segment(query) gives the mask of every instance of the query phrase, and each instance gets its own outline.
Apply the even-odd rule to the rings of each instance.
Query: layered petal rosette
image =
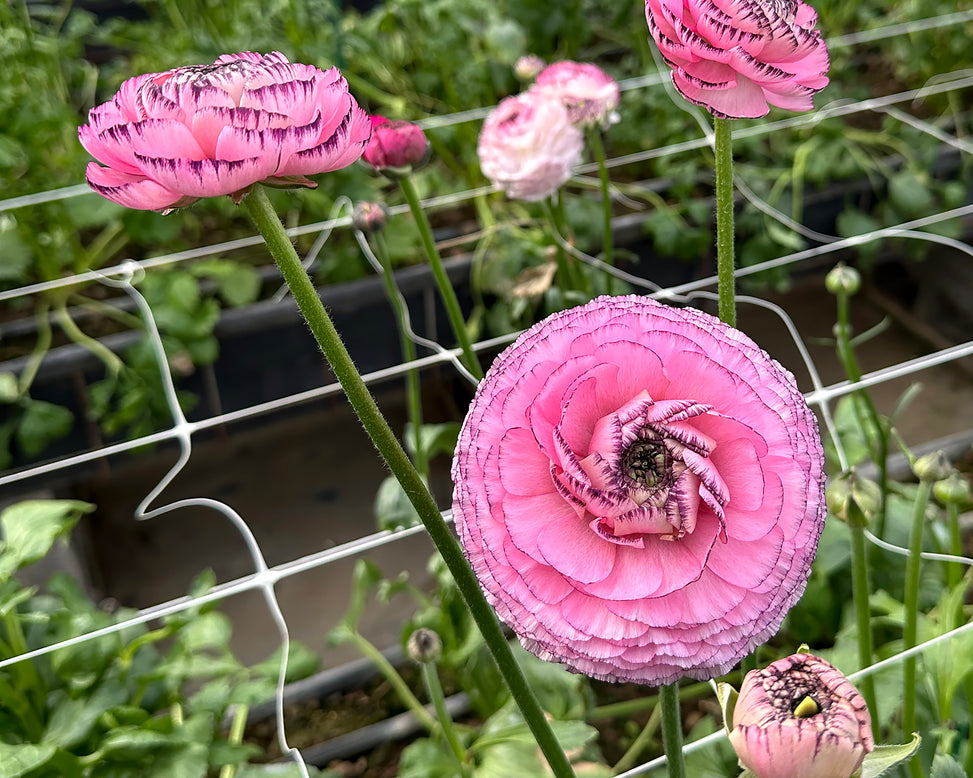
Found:
[[[729,738],[742,764],[758,778],[848,778],[858,771],[866,757],[875,747],[869,712],[863,697],[845,676],[828,662],[811,654],[796,654],[776,661],[764,669],[751,671],[745,678],[732,715],[732,722],[727,722]]]
[[[572,123],[584,127],[596,124],[607,126],[618,121],[617,109],[620,99],[620,90],[616,81],[595,64],[570,61],[560,61],[547,66],[538,75],[530,91],[550,97],[565,105]]]
[[[719,118],[752,118],[766,115],[770,105],[796,111],[811,110],[813,95],[828,85],[829,54],[820,33],[814,29],[818,18],[814,9],[800,0],[646,0],[646,16],[651,34],[666,61],[672,68],[672,80],[678,91],[691,102],[705,107]]]
[[[530,92],[503,99],[486,119],[479,138],[478,151],[482,172],[511,198],[536,201],[551,195],[570,178],[574,166],[580,163],[583,145],[582,133],[571,121],[567,110],[560,101]]]
[[[311,66],[291,63],[279,52],[263,55],[248,52],[222,56],[212,65],[182,67],[162,73],[145,74],[125,81],[113,99],[90,110],[88,123],[79,129],[79,141],[103,166],[90,162],[85,174],[93,190],[119,204],[137,209],[160,210],[186,205],[200,198],[228,194],[239,198],[254,183],[315,186],[305,177],[347,166],[360,157],[371,135],[368,117],[349,93],[347,83],[335,67],[325,71]]]
[[[498,358],[479,387],[460,434],[453,466],[453,511],[461,544],[491,603],[529,651],[599,679],[668,684],[683,676],[706,679],[725,673],[746,654],[776,632],[786,612],[802,595],[824,521],[823,453],[814,418],[789,373],[740,332],[697,310],[664,306],[644,297],[601,297],[586,305],[554,314],[526,332]]]

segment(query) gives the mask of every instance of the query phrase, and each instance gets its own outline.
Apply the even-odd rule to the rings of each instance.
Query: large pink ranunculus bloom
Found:
[[[672,71],[672,80],[679,92],[691,102],[705,107],[719,118],[753,118],[767,115],[769,104],[795,111],[811,110],[813,95],[828,85],[829,55],[820,33],[813,29],[817,20],[815,9],[800,0],[646,0],[646,16],[651,34]]]
[[[744,680],[730,722],[726,723],[730,740],[742,764],[758,778],[849,778],[860,768],[867,754],[875,748],[869,712],[862,696],[841,672],[829,663],[811,654],[796,654],[776,661],[764,669],[751,671]]]
[[[666,684],[685,676],[704,680],[725,673],[746,654],[776,632],[786,612],[802,595],[824,521],[823,453],[814,418],[791,375],[742,333],[695,309],[668,307],[638,296],[599,298],[583,306],[556,313],[531,328],[497,358],[478,390],[460,434],[453,466],[453,512],[461,543],[493,607],[531,652],[601,679]]]
[[[551,97],[565,105],[572,123],[584,127],[596,124],[607,126],[618,121],[616,110],[620,100],[620,90],[616,81],[594,64],[569,61],[561,61],[549,65],[540,72],[530,91]]]
[[[582,132],[571,123],[567,110],[560,101],[530,92],[503,99],[486,119],[479,138],[478,151],[482,172],[511,198],[536,201],[551,195],[570,178],[574,166],[580,163],[583,145]]]
[[[279,52],[263,55],[248,52],[222,56],[211,65],[181,67],[162,73],[145,74],[125,81],[113,99],[90,110],[88,123],[79,129],[80,143],[105,167],[90,162],[85,173],[88,183],[96,192],[124,206],[151,211],[187,205],[200,198],[228,194],[239,198],[254,183],[315,186],[304,177],[344,167],[359,159],[371,135],[368,117],[349,93],[346,81],[335,67],[324,72],[312,66],[291,63]]]

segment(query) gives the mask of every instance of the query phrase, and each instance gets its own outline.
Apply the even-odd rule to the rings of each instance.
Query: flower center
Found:
[[[805,695],[798,701],[793,710],[793,715],[797,718],[809,718],[819,713],[821,709],[816,700],[811,695]]]
[[[622,469],[624,473],[633,483],[636,488],[654,490],[667,487],[673,479],[672,475],[673,459],[668,449],[663,443],[645,439],[640,439],[628,447],[622,455]]]

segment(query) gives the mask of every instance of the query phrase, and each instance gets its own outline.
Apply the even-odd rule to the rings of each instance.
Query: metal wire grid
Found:
[[[152,507],[166,487],[190,459],[195,432],[275,412],[341,392],[336,383],[198,421],[187,421],[177,402],[173,380],[151,310],[133,284],[148,270],[259,244],[262,239],[255,237],[209,245],[138,262],[128,260],[114,267],[0,293],[0,302],[60,287],[94,281],[118,287],[134,300],[151,340],[173,418],[173,427],[153,434],[53,461],[25,470],[0,475],[0,488],[151,444],[177,440],[180,452],[178,462],[138,506],[135,519],[145,520],[193,505],[217,511],[233,524],[247,545],[255,572],[217,585],[203,596],[177,598],[141,610],[123,622],[0,661],[2,668],[228,597],[256,590],[262,595],[280,635],[282,654],[276,701],[279,747],[308,776],[301,753],[287,745],[283,714],[284,669],[290,644],[288,629],[273,588],[277,582],[424,532],[421,526],[394,532],[382,531],[271,567],[243,517],[226,504],[209,498],[198,498]],[[909,238],[943,243],[973,256],[968,245],[919,230],[946,220],[971,216],[973,204],[843,239],[810,231],[757,197],[740,178],[737,190],[766,214],[821,245],[737,270],[738,278],[780,267],[794,267],[842,250],[889,238]],[[832,403],[857,389],[874,386],[973,355],[973,340],[866,374],[856,385],[845,380],[825,387],[797,329],[785,311],[759,298],[739,297],[740,303],[762,306],[777,315],[788,330],[811,377],[812,389],[805,397],[817,410],[832,439],[837,441],[831,411]],[[931,94],[962,90],[973,85],[973,73],[967,70],[944,74],[925,87],[858,102],[836,102],[813,113],[742,129],[739,136],[753,136],[816,123],[823,118],[872,111],[883,112],[968,155],[972,145],[904,112],[898,107]],[[830,49],[892,38],[918,30],[951,27],[973,20],[973,11],[964,11],[913,22],[877,28],[829,40]],[[656,299],[691,301],[698,298],[714,298],[715,276],[664,289],[581,255],[583,259],[645,290]],[[678,105],[693,114],[702,129],[702,138],[609,160],[610,168],[708,147],[713,135],[704,116],[679,100]],[[365,375],[368,384],[403,375],[407,370],[450,362],[458,366],[458,352],[424,341],[434,354]],[[851,675],[852,680],[877,672],[957,638],[973,629],[973,622]],[[76,186],[0,201],[0,212],[82,195],[91,196],[86,186]],[[462,203],[492,190],[486,187],[428,199],[424,207],[436,209]],[[349,226],[350,216],[339,217],[289,230],[291,236],[310,234],[326,235],[334,228]],[[488,108],[425,120],[427,128],[483,119]],[[670,88],[664,71],[621,83],[624,90],[663,87]],[[663,756],[625,772],[620,778],[642,775],[666,764]],[[684,746],[686,755],[707,747],[725,736],[721,731]],[[475,343],[476,350],[492,350],[514,339],[516,334]],[[924,553],[925,558],[973,563],[971,559]],[[908,556],[908,551],[871,539],[884,547]],[[846,460],[839,442],[838,455],[843,465]],[[592,172],[588,166],[578,173]]]

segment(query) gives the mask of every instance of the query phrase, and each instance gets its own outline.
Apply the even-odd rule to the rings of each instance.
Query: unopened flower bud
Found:
[[[535,79],[540,72],[545,68],[545,62],[541,57],[532,54],[519,57],[514,66],[514,75],[521,81],[526,83]]]
[[[407,642],[407,650],[411,659],[422,664],[439,661],[442,651],[442,641],[436,632],[427,628],[419,628],[412,633]]]
[[[849,778],[860,768],[865,756],[875,748],[870,716],[864,699],[851,683],[831,664],[811,654],[803,653],[790,656],[747,674],[732,712],[732,728],[728,721],[729,737],[742,765],[759,778]]]
[[[383,203],[368,201],[363,201],[355,204],[352,215],[352,226],[356,229],[366,233],[380,230],[384,227],[388,217],[388,209]]]
[[[854,295],[861,289],[861,277],[857,269],[848,266],[843,263],[840,263],[828,273],[825,280],[826,289],[832,294],[837,295]]]
[[[881,491],[879,486],[872,481],[862,478],[852,469],[831,480],[826,488],[826,502],[829,511],[839,519],[852,526],[864,527],[881,506]]]
[[[936,482],[933,487],[933,493],[937,500],[945,504],[954,504],[965,505],[971,501],[971,491],[969,481],[957,472],[953,470],[947,478]]]
[[[363,160],[385,175],[394,178],[402,177],[423,166],[429,159],[430,147],[422,129],[416,124],[406,121],[392,121],[380,116],[371,116],[372,130],[371,138],[363,154]]]
[[[914,474],[923,482],[934,482],[946,479],[952,471],[952,466],[942,449],[938,451],[922,456],[916,459],[912,466]]]

